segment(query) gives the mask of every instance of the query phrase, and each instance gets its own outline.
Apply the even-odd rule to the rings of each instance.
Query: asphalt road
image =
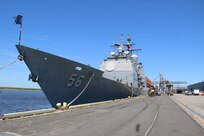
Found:
[[[181,110],[179,106],[172,101],[168,96],[160,96],[156,97],[134,98],[115,102],[83,108],[72,110],[65,112],[52,114],[44,116],[37,116],[29,118],[20,119],[7,121],[5,122],[0,122],[0,135],[7,136],[19,135],[40,136],[107,136],[163,136],[203,136],[204,134],[201,130],[185,112]],[[152,126],[152,129],[149,128]]]

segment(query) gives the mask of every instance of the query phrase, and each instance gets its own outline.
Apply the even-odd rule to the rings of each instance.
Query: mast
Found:
[[[22,22],[23,16],[21,15],[17,15],[15,18],[14,16],[15,22],[17,25],[20,25],[19,36],[19,46],[21,42],[21,38],[22,28]]]

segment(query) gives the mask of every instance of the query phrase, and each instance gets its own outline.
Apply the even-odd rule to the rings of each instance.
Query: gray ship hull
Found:
[[[17,49],[28,67],[31,73],[30,79],[38,83],[41,88],[52,106],[52,107],[56,108],[56,104],[65,102],[71,105],[81,104],[111,100],[125,98],[129,96],[137,96],[141,94],[142,90],[137,88],[133,88],[119,82],[115,81],[102,77],[103,72],[90,66],[86,65],[70,60],[51,54],[24,46],[20,45],[16,45]]]

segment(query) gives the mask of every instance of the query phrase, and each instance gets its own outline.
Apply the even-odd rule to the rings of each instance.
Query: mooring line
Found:
[[[11,62],[12,63],[7,64],[0,68],[0,70],[2,70],[8,67],[18,61],[18,59],[15,60]]]
[[[95,71],[94,71],[88,82],[82,91],[66,106],[68,107],[77,99],[81,96],[81,95],[86,89],[90,83],[92,79],[94,76]]]
[[[131,92],[131,96],[132,98],[133,94],[137,95],[133,90],[134,90],[133,87],[131,89],[131,90],[130,90],[127,85],[124,84],[124,86],[127,90],[128,88],[128,92],[129,90]]]

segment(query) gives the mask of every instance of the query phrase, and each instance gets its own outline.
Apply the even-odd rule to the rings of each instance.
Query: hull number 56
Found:
[[[84,78],[84,76],[82,75],[72,74],[69,79],[69,80],[67,84],[69,88],[70,87],[75,86],[76,88],[80,87],[81,84]]]

